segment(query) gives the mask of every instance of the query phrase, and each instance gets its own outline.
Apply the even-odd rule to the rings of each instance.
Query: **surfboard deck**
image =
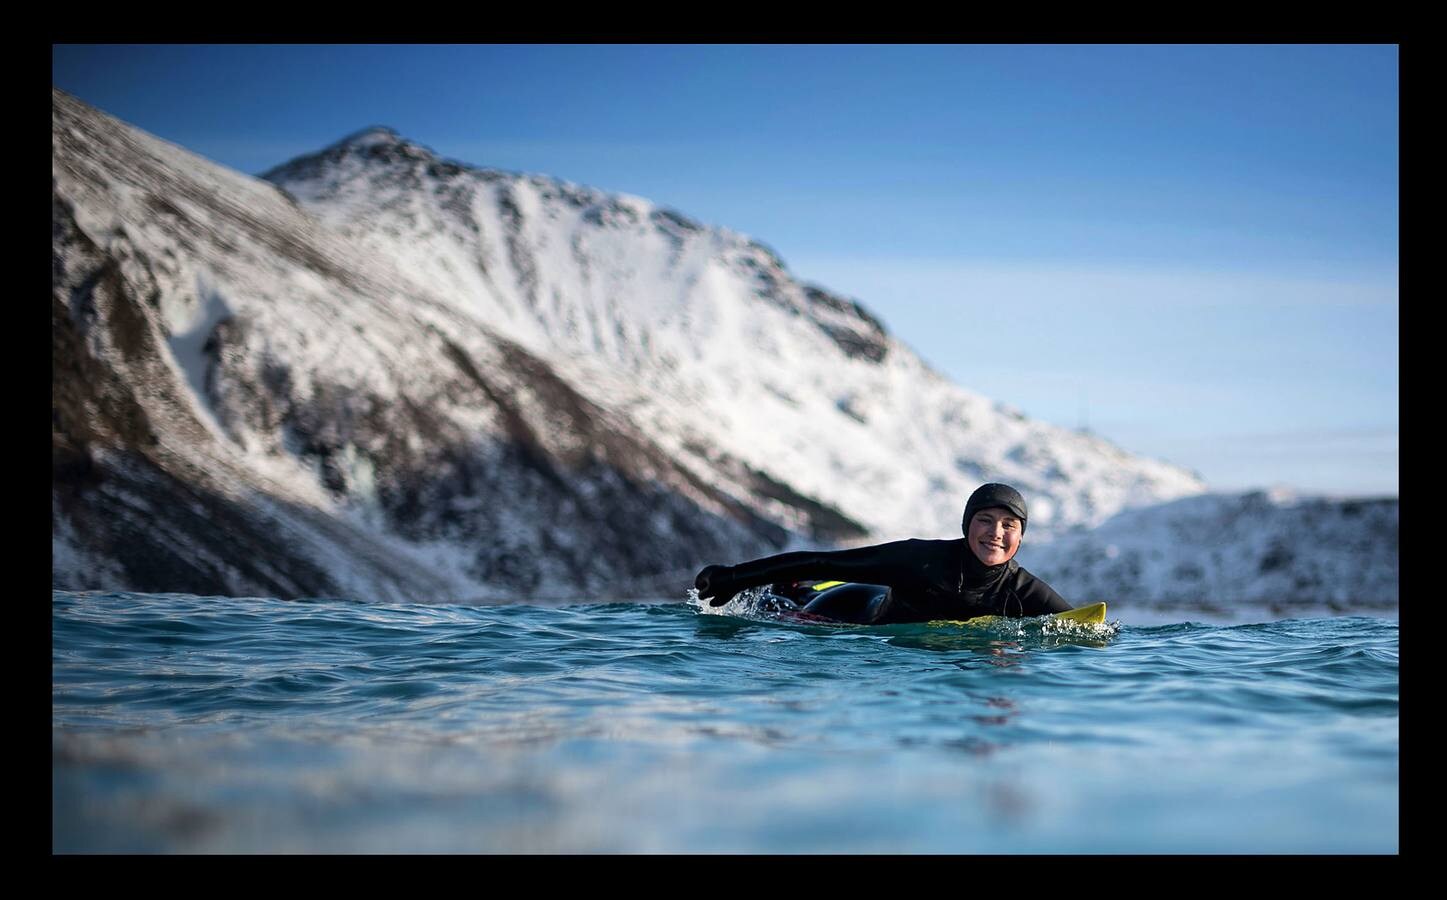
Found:
[[[1101,624],[1105,622],[1106,614],[1106,603],[1100,602],[1062,612],[1050,614],[1043,618],[1048,618],[1084,624]],[[972,618],[967,620],[934,620],[925,624],[941,627],[957,627],[961,626],[980,627],[1004,620],[1006,617],[993,615]]]
[[[993,615],[977,617],[966,620],[935,620],[917,623],[898,623],[879,625],[860,625],[798,611],[773,614],[775,619],[795,624],[858,627],[882,629],[904,629],[924,627],[941,628],[980,628],[1004,621],[1020,621],[1008,617]],[[1062,620],[1080,624],[1103,624],[1106,620],[1107,607],[1103,601],[1066,611],[1033,618]]]

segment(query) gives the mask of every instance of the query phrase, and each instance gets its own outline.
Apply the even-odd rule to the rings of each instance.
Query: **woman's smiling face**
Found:
[[[991,507],[977,512],[971,520],[967,537],[970,549],[981,562],[988,566],[999,565],[1011,560],[1019,548],[1023,532],[1023,521],[1005,507]]]

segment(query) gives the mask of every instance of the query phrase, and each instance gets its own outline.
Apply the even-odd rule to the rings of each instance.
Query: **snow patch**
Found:
[[[210,365],[205,347],[216,327],[232,315],[232,306],[226,299],[219,284],[214,278],[198,272],[195,278],[194,295],[185,295],[191,302],[179,301],[173,296],[162,304],[162,313],[170,336],[168,340],[173,361],[183,374],[196,411],[213,435],[223,442],[227,439],[217,420],[209,398],[208,381]]]

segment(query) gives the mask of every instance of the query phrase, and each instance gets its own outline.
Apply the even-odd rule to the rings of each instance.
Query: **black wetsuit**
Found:
[[[1072,609],[1058,593],[1012,560],[994,567],[984,566],[967,547],[966,539],[952,540],[907,540],[843,551],[786,553],[733,566],[709,566],[699,574],[701,596],[727,599],[745,588],[815,579],[835,580],[888,587],[887,591],[862,591],[839,588],[831,602],[827,592],[805,607],[807,611],[837,619],[867,624],[917,622],[944,619],[965,619],[980,615],[1035,616]]]

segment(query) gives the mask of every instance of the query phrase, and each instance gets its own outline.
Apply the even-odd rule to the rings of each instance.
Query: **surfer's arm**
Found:
[[[1024,616],[1044,615],[1071,610],[1075,608],[1047,583],[1022,568],[1020,572],[1022,576],[1017,584],[1017,595],[1021,601]]]
[[[839,551],[797,551],[763,558],[732,566],[708,566],[699,573],[695,583],[701,598],[710,600],[710,605],[721,606],[742,590],[772,583],[813,579],[846,581],[890,585],[917,575],[918,563],[907,560],[909,540]]]

